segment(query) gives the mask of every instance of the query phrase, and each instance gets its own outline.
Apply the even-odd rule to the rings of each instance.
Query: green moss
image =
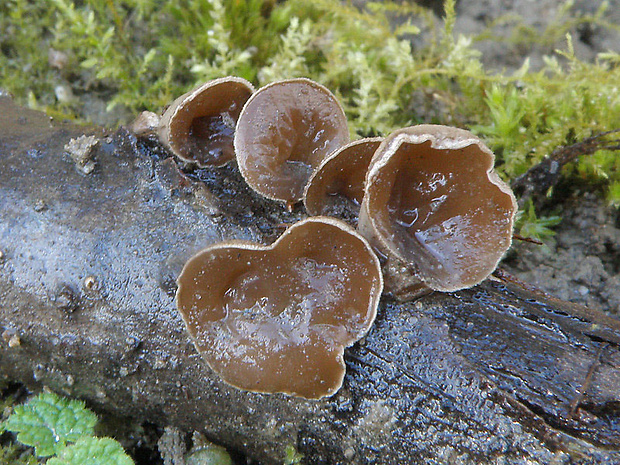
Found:
[[[0,464],[15,465],[35,465],[39,463],[32,453],[32,449],[26,449],[18,445],[12,444],[0,447]]]
[[[14,94],[22,103],[81,120],[90,118],[87,102],[93,98],[105,102],[109,111],[125,108],[125,121],[142,109],[159,112],[170,101],[199,82],[230,74],[240,75],[260,85],[277,79],[306,76],[321,82],[338,95],[344,105],[353,136],[385,134],[400,126],[425,122],[469,127],[486,140],[498,156],[498,169],[503,177],[512,180],[559,146],[573,143],[599,132],[620,128],[620,54],[612,52],[601,54],[594,63],[581,62],[575,55],[568,30],[582,24],[619,31],[619,26],[605,22],[605,4],[591,16],[575,17],[570,1],[561,8],[555,21],[539,35],[514,18],[501,18],[479,37],[454,36],[454,0],[445,1],[446,17],[442,28],[428,11],[407,2],[370,2],[362,9],[334,0],[291,0],[280,2],[273,0],[130,0],[112,1],[84,0],[76,4],[68,0],[39,1],[9,0],[0,4],[0,85]],[[543,69],[531,71],[527,62],[515,73],[487,71],[472,44],[475,39],[490,39],[495,24],[513,24],[514,34],[507,39],[517,46],[556,44],[559,38],[566,37],[563,49],[545,59]],[[618,204],[620,177],[616,152],[609,150],[582,159],[568,173],[604,185],[610,202]],[[410,39],[422,29],[439,32],[429,34],[425,44],[413,51]],[[61,51],[68,61],[58,69],[49,65],[49,49]],[[56,99],[55,88],[69,89],[76,98]],[[394,21],[398,16],[416,22]]]
[[[541,241],[545,241],[554,235],[552,228],[561,222],[561,217],[557,216],[548,216],[538,217],[535,211],[532,201],[531,200],[526,203],[525,207],[521,212],[520,210],[516,220],[515,229],[521,237]]]

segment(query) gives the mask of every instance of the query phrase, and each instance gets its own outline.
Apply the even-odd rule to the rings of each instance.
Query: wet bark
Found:
[[[99,130],[52,124],[45,115],[17,108],[6,98],[0,98],[0,327],[0,376],[37,388],[43,386],[86,401],[95,408],[141,421],[205,432],[210,439],[266,464],[282,463],[287,445],[296,447],[308,463],[562,463],[572,460],[593,463],[620,462],[620,322],[603,314],[557,300],[508,281],[488,281],[475,288],[450,294],[435,293],[409,303],[382,300],[377,321],[365,339],[345,352],[347,371],[343,388],[334,396],[320,401],[244,392],[227,386],[205,366],[193,346],[174,305],[175,280],[185,260],[204,245],[235,237],[269,243],[282,232],[282,223],[292,223],[305,215],[301,209],[288,213],[280,205],[260,199],[248,190],[233,167],[185,172],[153,141],[140,141],[123,129],[108,135]],[[81,158],[65,154],[65,144],[85,133],[94,135],[98,143]],[[86,175],[84,156],[95,169]]]

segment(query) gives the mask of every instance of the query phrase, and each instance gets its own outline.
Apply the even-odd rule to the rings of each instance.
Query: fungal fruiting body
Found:
[[[271,246],[234,241],[214,245],[200,252],[188,261],[178,279],[177,305],[195,345],[212,369],[229,384],[250,391],[274,393],[278,392],[309,398],[319,398],[334,394],[341,386],[345,372],[343,350],[366,334],[374,320],[383,284],[379,261],[366,241],[346,224],[333,218],[313,217],[294,224]]]
[[[253,93],[254,88],[248,81],[237,77],[226,77],[210,81],[177,98],[164,113],[159,124],[159,139],[177,156],[184,161],[196,163],[199,167],[224,165],[235,158],[233,142],[236,123],[243,106]]]
[[[176,302],[193,342],[210,367],[228,384],[248,391],[289,394],[314,399],[332,395],[341,387],[345,372],[343,350],[366,334],[374,320],[385,279],[386,287],[397,298],[410,297],[424,288],[448,292],[477,285],[493,271],[511,243],[513,223],[517,207],[512,191],[493,170],[494,154],[469,131],[439,125],[421,125],[397,130],[386,138],[369,138],[350,143],[345,114],[333,95],[321,85],[304,78],[271,83],[252,94],[252,87],[236,77],[215,81],[181,98],[163,116],[160,136],[172,148],[200,165],[219,162],[220,156],[207,162],[215,147],[229,147],[221,153],[236,155],[240,172],[250,187],[264,196],[291,205],[303,198],[309,214],[339,214],[355,224],[359,212],[356,231],[342,221],[320,215],[293,224],[271,247],[234,240],[210,246],[188,260],[179,276]],[[213,89],[224,84],[243,97],[233,99]],[[204,152],[197,149],[199,137],[217,142]],[[174,127],[180,127],[178,141],[171,136]],[[229,129],[223,132],[211,131],[223,124]],[[201,112],[189,111],[196,104]],[[377,253],[385,259],[382,268]]]
[[[240,171],[247,183],[256,191],[268,198],[292,204],[301,200],[305,186],[313,171],[326,156],[349,141],[349,134],[344,111],[334,96],[324,87],[308,79],[301,78],[275,82],[260,89],[248,100],[238,120],[234,142],[235,150]]]
[[[309,180],[304,193],[304,203],[308,212],[312,215],[332,215],[357,217],[359,213],[359,208],[364,195],[364,183],[367,170],[373,155],[382,141],[381,137],[361,139],[351,142],[330,154],[316,169]]]
[[[478,284],[494,270],[511,243],[513,222],[517,207],[512,191],[493,170],[494,154],[477,138],[466,130],[436,125],[421,125],[397,130],[386,138],[373,157],[366,178],[366,193],[362,203],[358,229],[380,251],[413,272],[415,279],[432,289],[442,291],[453,291]]]

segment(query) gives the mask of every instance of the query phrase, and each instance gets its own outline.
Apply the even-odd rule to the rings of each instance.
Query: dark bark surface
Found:
[[[384,298],[374,326],[364,339],[344,353],[348,371],[342,389],[332,398],[316,401],[244,392],[228,386],[209,370],[195,350],[174,305],[175,279],[186,259],[204,246],[232,237],[270,243],[282,232],[282,225],[303,217],[303,212],[286,213],[281,206],[258,198],[243,184],[235,167],[194,171],[186,176],[155,142],[141,142],[122,129],[108,136],[99,131],[53,124],[42,114],[17,108],[6,98],[0,98],[0,329],[4,337],[0,350],[0,375],[35,388],[45,385],[56,391],[86,400],[92,406],[121,416],[205,432],[209,438],[265,464],[282,463],[286,446],[295,446],[307,463],[618,463],[620,459],[620,323],[610,317],[506,282],[488,281],[475,288],[451,294],[435,293],[413,302],[397,303]],[[100,139],[92,154],[95,170],[85,175],[62,147],[85,132]]]

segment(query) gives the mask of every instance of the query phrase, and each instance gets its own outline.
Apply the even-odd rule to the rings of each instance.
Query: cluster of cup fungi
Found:
[[[274,82],[256,91],[250,83],[236,76],[211,81],[178,98],[168,107],[157,125],[160,139],[178,158],[201,167],[223,165],[236,159],[241,174],[249,186],[263,196],[290,206],[302,200],[310,217],[289,227],[271,246],[234,240],[209,246],[187,261],[179,277],[176,303],[196,347],[213,370],[232,386],[255,392],[282,393],[313,399],[334,395],[341,387],[345,372],[343,351],[370,331],[383,290],[403,300],[431,290],[450,292],[476,285],[489,276],[511,244],[513,223],[517,207],[513,191],[493,172],[494,155],[477,137],[465,130],[439,125],[418,125],[397,130],[386,137],[366,138],[350,142],[345,113],[333,94],[323,86],[304,78]]]

